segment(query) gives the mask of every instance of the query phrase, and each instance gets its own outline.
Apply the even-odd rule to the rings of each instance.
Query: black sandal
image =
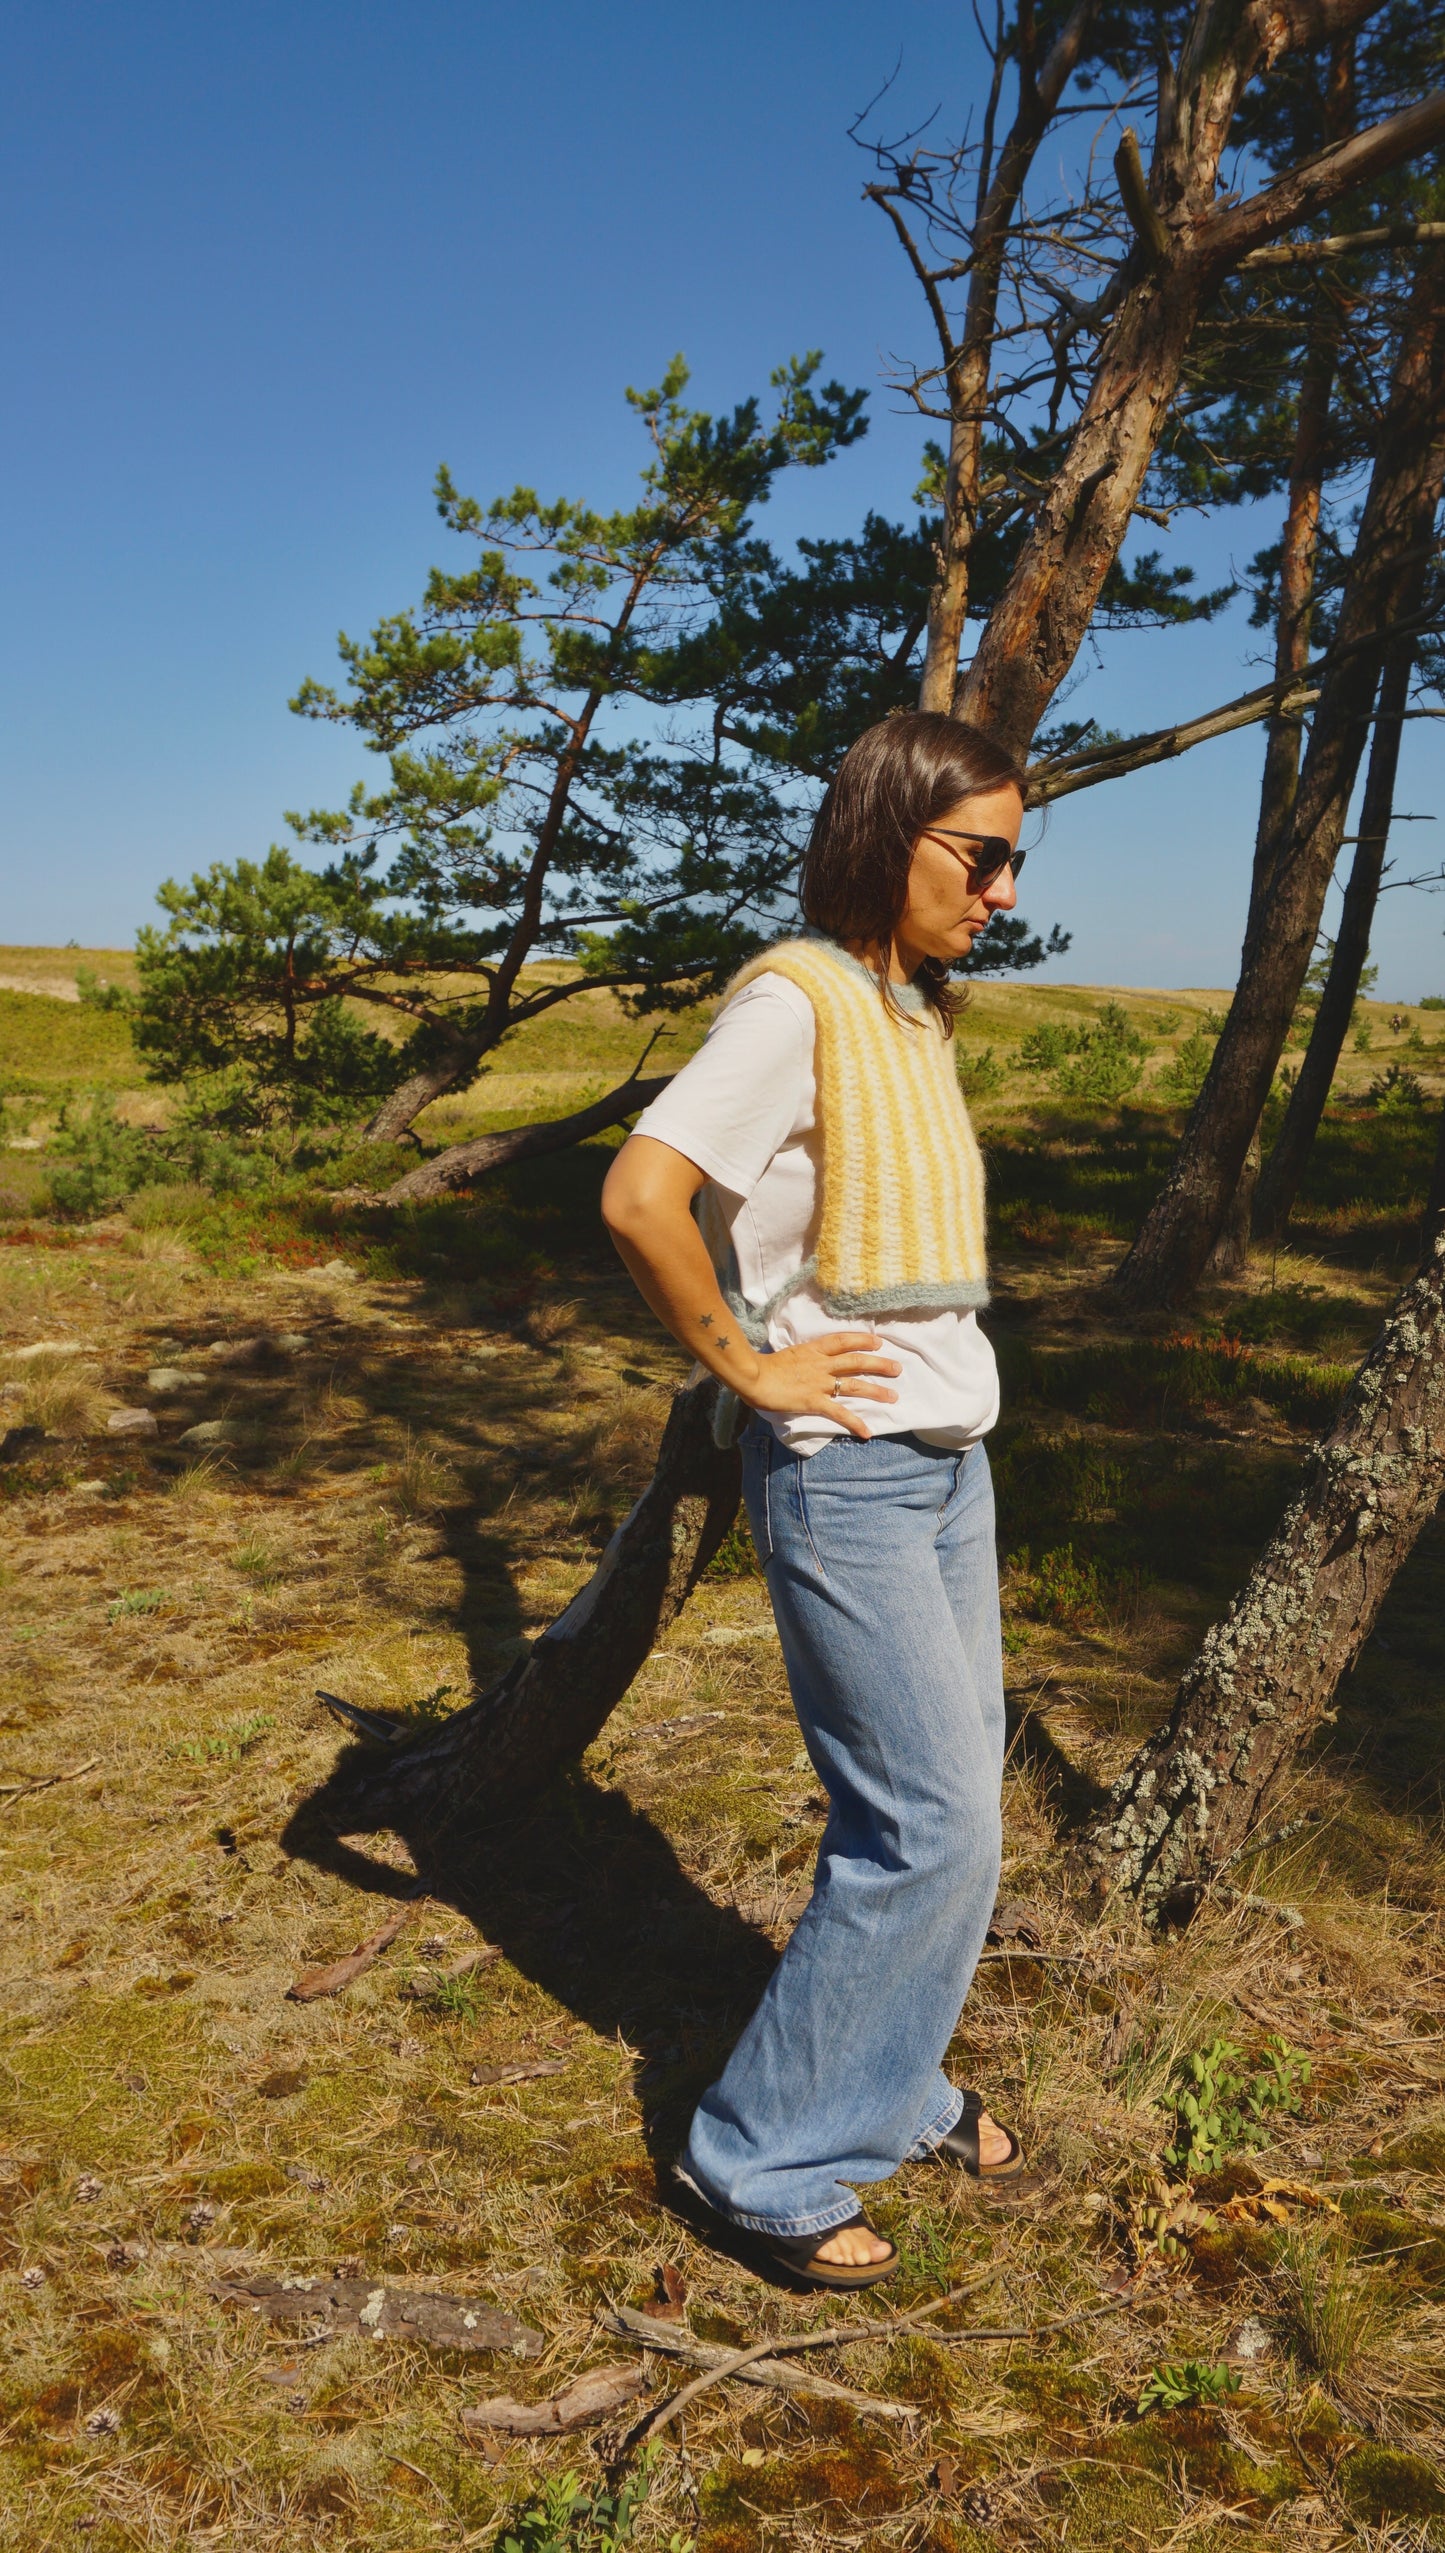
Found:
[[[963,2108],[955,2125],[931,2149],[933,2153],[956,2162],[970,2175],[982,2181],[992,2181],[1014,2177],[1024,2169],[1024,2155],[1019,2139],[999,2121],[993,2122],[1009,2140],[1009,2153],[1003,2161],[985,2166],[981,2162],[979,2123],[985,2106],[981,2092],[966,2087],[963,2092]]]
[[[795,2237],[772,2235],[758,2237],[767,2252],[794,2275],[833,2290],[854,2291],[870,2287],[895,2274],[900,2262],[899,2251],[890,2243],[889,2253],[883,2260],[865,2264],[844,2264],[817,2259],[819,2247],[841,2231],[861,2228],[887,2242],[862,2209],[844,2223],[814,2234]]]

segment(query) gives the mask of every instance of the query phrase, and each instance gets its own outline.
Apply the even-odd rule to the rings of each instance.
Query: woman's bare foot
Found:
[[[1012,2140],[1006,2131],[1000,2128],[986,2111],[980,2114],[978,2122],[980,2168],[985,2173],[1006,2163],[1012,2152]]]
[[[850,2267],[870,2266],[889,2257],[894,2247],[866,2226],[855,2225],[841,2229],[819,2244],[813,2257],[835,2266]]]
[[[814,2257],[835,2266],[850,2267],[869,2266],[888,2257],[892,2246],[866,2226],[849,2226],[820,2242]],[[1012,2139],[983,2111],[978,2120],[980,2163],[985,2173],[1006,2163],[1012,2151]]]

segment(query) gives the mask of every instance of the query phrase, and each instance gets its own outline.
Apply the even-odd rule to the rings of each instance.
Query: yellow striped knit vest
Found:
[[[821,1148],[821,1205],[815,1253],[787,1290],[815,1279],[822,1305],[835,1317],[868,1316],[904,1309],[978,1308],[988,1303],[983,1164],[957,1078],[952,1048],[931,1008],[899,1014],[884,1002],[873,974],[828,938],[808,936],[770,948],[743,967],[728,986],[724,1001],[765,972],[780,974],[805,992],[816,1016],[815,1069]]]

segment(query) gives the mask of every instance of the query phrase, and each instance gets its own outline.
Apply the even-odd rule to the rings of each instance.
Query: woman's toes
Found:
[[[987,2112],[980,2114],[978,2124],[980,2165],[985,2170],[1000,2166],[1009,2159],[1012,2149],[1012,2142],[1007,2132],[1001,2129]]]
[[[862,2227],[851,2227],[838,2232],[819,2245],[814,2257],[832,2265],[844,2267],[867,2266],[888,2257],[890,2246]]]

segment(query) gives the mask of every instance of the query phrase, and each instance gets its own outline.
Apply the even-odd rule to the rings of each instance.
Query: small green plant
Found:
[[[79,965],[76,970],[77,995],[81,1005],[107,1012],[127,1012],[135,1009],[135,996],[123,987],[98,977],[94,969]]]
[[[1172,2088],[1175,2112],[1174,2140],[1164,2152],[1163,2163],[1190,2179],[1211,2171],[1228,2152],[1253,2149],[1266,2142],[1273,2116],[1297,2114],[1302,2105],[1300,2088],[1310,2080],[1310,2061],[1276,2036],[1266,2042],[1261,2063],[1252,2074],[1241,2071],[1244,2053],[1233,2043],[1217,2036],[1206,2048],[1184,2057],[1175,2069]]]
[[[1408,1067],[1392,1061],[1383,1074],[1377,1076],[1365,1093],[1365,1104],[1384,1113],[1421,1109],[1426,1103],[1426,1093],[1417,1075]]]
[[[1042,1552],[1035,1567],[1028,1546],[1009,1556],[1019,1596],[1035,1619],[1067,1629],[1088,1627],[1119,1611],[1137,1591],[1136,1582],[1120,1574],[1107,1571],[1086,1555],[1077,1554],[1072,1542]]]
[[[200,1764],[240,1761],[259,1745],[275,1724],[271,1714],[254,1713],[231,1724],[229,1728],[217,1735],[183,1742],[167,1750],[170,1757]]]
[[[1373,1029],[1369,1020],[1365,1019],[1354,1029],[1353,1042],[1355,1051],[1364,1054],[1370,1053],[1373,1043]]]
[[[1043,1023],[1028,1031],[1019,1048],[1019,1063],[1024,1070],[1055,1071],[1071,1057],[1084,1050],[1090,1033],[1084,1024]]]
[[[436,1981],[429,1998],[432,2009],[445,2019],[467,2025],[477,2024],[481,2019],[488,1999],[479,1980],[472,1976],[442,1976]]]
[[[1241,2389],[1240,2375],[1224,2364],[1211,2364],[1194,2358],[1176,2362],[1161,2362],[1153,2368],[1138,2398],[1137,2409],[1140,2416],[1152,2410],[1172,2410],[1220,2403]]]
[[[756,1577],[759,1573],[758,1558],[746,1517],[740,1512],[728,1529],[717,1551],[704,1573],[707,1578]]]
[[[448,1698],[457,1689],[448,1683],[441,1683],[409,1705],[409,1715],[424,1721],[439,1722],[448,1718],[450,1714],[445,1706]]]
[[[657,2455],[656,2446],[645,2447],[635,2473],[622,2481],[615,2495],[605,2492],[588,2493],[576,2472],[545,2485],[541,2497],[520,2513],[496,2541],[493,2553],[619,2553],[620,2548],[635,2544],[637,2519],[648,2497]],[[666,2553],[693,2553],[693,2539],[674,2530]]]
[[[271,1546],[259,1537],[252,1537],[238,1544],[232,1555],[232,1566],[266,1586],[272,1584],[280,1574],[275,1554]]]
[[[158,1612],[167,1600],[164,1589],[127,1589],[114,1598],[108,1606],[107,1618],[112,1623],[124,1617]]]
[[[1059,1067],[1054,1083],[1061,1096],[1108,1106],[1118,1104],[1137,1086],[1152,1048],[1150,1041],[1132,1027],[1121,1005],[1111,1002],[1103,1006],[1094,1029],[1087,1031],[1073,1058]]]
[[[967,1099],[978,1100],[994,1095],[1003,1087],[1006,1077],[1005,1066],[991,1045],[979,1051],[959,1054],[958,1063],[959,1078]]]
[[[1191,1103],[1198,1096],[1208,1073],[1214,1050],[1214,1041],[1201,1030],[1195,1029],[1181,1044],[1160,1076],[1158,1087],[1176,1101]]]

